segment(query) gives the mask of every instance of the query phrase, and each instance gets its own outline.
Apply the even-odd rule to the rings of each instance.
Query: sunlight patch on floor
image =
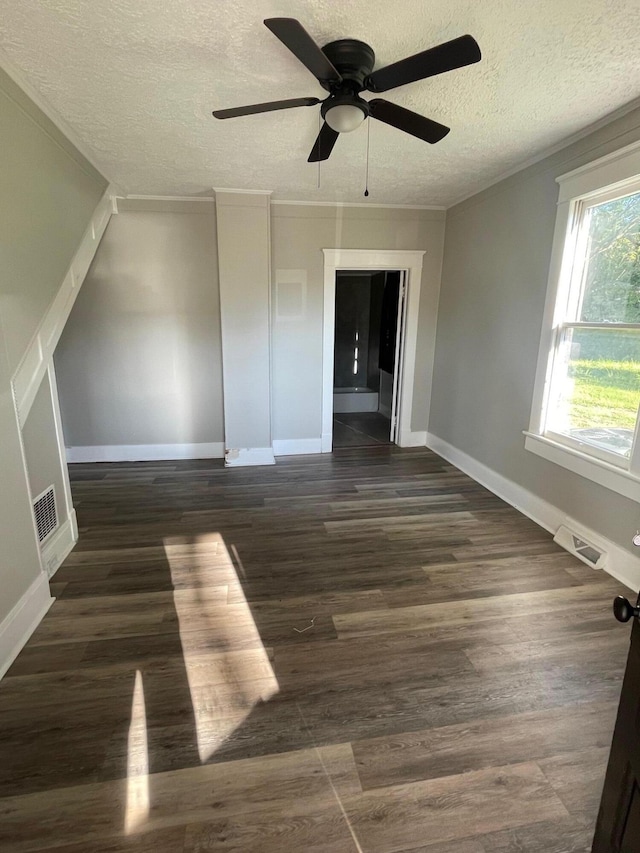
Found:
[[[230,555],[220,533],[213,533],[194,537],[174,537],[163,540],[174,587],[174,603],[178,619],[181,643],[194,713],[200,761],[207,761],[244,721],[259,702],[268,700],[278,692],[278,684]]]
[[[125,825],[125,834],[131,834],[140,828],[147,820],[149,813],[149,782],[148,777],[149,765],[146,712],[143,682],[141,673],[138,669],[136,673],[132,703],[131,718],[128,737],[127,778]]]

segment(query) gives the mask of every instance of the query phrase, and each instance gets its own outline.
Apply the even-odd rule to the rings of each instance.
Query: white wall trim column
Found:
[[[225,463],[227,467],[275,464],[271,432],[271,258],[270,235],[270,193],[216,189],[216,201],[222,349],[225,438]]]

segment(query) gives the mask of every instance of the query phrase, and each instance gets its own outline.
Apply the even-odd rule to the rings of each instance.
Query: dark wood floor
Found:
[[[0,685],[0,849],[5,853],[50,850],[60,853],[202,853],[208,851],[339,853],[571,853],[589,850],[628,643],[628,630],[610,616],[611,598],[623,588],[559,550],[548,534],[429,451],[378,447],[314,457],[281,459],[275,467],[223,470],[219,461],[73,466],[71,474],[81,533],[79,544],[54,579],[55,604]]]
[[[333,420],[333,449],[348,447],[374,446],[383,444],[387,445],[391,444],[390,437],[390,419],[378,412],[364,412],[360,413],[349,413],[335,414]]]

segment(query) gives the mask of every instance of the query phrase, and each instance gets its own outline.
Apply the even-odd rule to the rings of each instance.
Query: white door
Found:
[[[393,384],[391,414],[390,441],[396,443],[398,431],[398,415],[400,408],[402,367],[404,348],[403,344],[406,322],[406,286],[407,270],[400,270],[400,277],[396,333],[396,343],[394,361]]]

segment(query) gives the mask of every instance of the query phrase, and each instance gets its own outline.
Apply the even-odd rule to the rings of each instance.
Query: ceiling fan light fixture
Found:
[[[335,131],[341,133],[345,133],[350,132],[358,128],[363,122],[367,116],[366,112],[359,106],[355,104],[346,104],[342,103],[331,107],[325,113],[324,118],[328,125]]]

